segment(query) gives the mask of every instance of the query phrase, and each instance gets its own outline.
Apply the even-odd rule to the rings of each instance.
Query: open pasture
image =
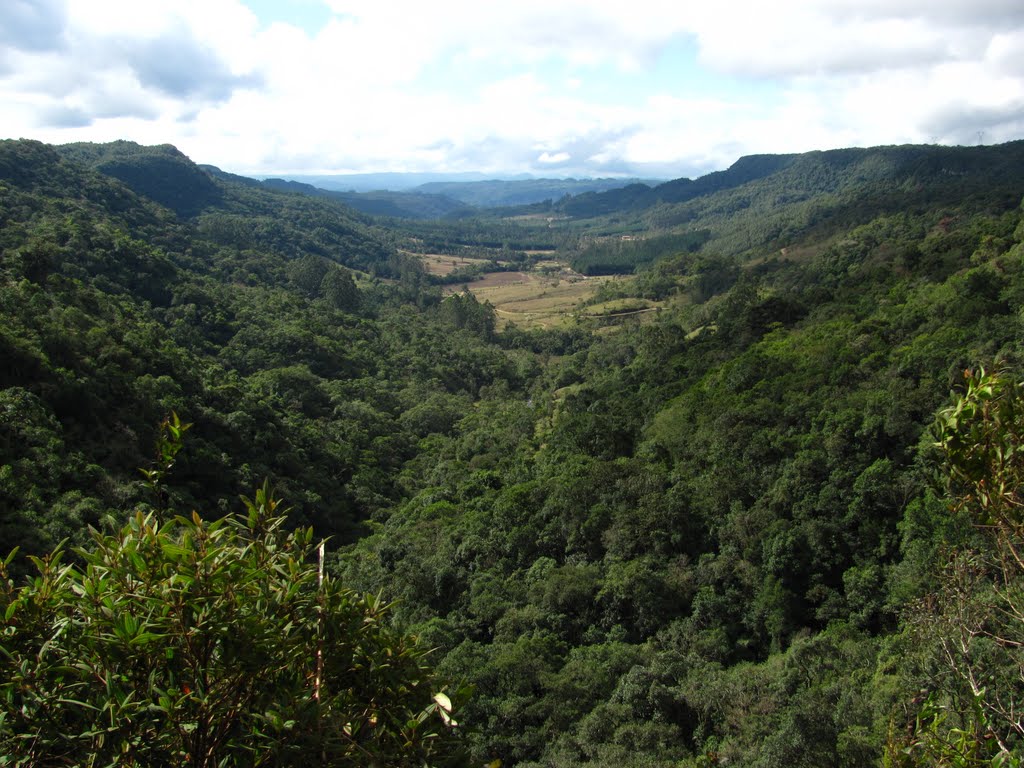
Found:
[[[573,315],[579,312],[582,304],[593,297],[603,281],[611,278],[593,278],[570,281],[550,277],[535,273],[490,273],[481,280],[469,284],[469,290],[481,301],[489,301],[496,309],[499,327],[513,323],[523,328],[540,327],[553,327],[573,322]]]
[[[464,257],[448,254],[410,254],[419,257],[428,273],[432,275],[445,276],[461,268],[489,264],[488,260],[478,258]]]

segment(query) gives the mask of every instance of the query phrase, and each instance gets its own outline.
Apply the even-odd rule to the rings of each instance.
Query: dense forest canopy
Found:
[[[88,529],[146,533],[140,514],[226,518],[265,479],[289,505],[288,526],[329,538],[328,575],[351,594],[382,594],[398,634],[415,636],[441,679],[475,691],[460,707],[456,759],[513,766],[899,766],[1017,764],[1024,743],[1017,715],[1022,689],[1018,495],[1024,291],[1024,143],[972,148],[898,147],[745,158],[719,174],[657,186],[637,185],[473,217],[374,218],[307,189],[258,183],[196,166],[173,148],[6,141],[0,152],[0,542],[20,552],[8,562],[7,604],[37,568],[31,563],[64,541],[87,563],[97,556]],[[599,328],[571,320],[546,330],[499,323],[492,306],[469,291],[448,295],[416,254],[469,254],[497,269],[529,269],[540,253],[577,272],[629,275],[601,289],[622,299],[658,301],[657,311],[629,313]],[[155,485],[160,426],[172,411],[193,426]],[[14,712],[20,695],[8,685],[0,702]],[[16,719],[4,716],[0,738],[15,738]],[[14,610],[1,626],[7,638],[18,629]],[[1009,490],[993,502],[992,483]]]

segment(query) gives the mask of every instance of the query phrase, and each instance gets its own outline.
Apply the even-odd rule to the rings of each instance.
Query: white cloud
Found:
[[[23,50],[38,51],[50,50],[61,47],[63,43],[64,9],[61,0],[6,0],[0,27],[0,46]]]
[[[192,103],[225,100],[235,88],[256,85],[258,78],[244,52],[257,19],[241,4],[230,0],[163,2],[125,2],[118,0],[97,3],[74,0],[66,3],[49,2],[51,44],[21,50],[0,86],[6,99],[14,92],[30,93],[46,101],[35,122],[46,128],[46,114],[75,111],[91,120],[117,116],[116,104],[128,107],[122,116],[153,116],[155,101],[164,96]],[[8,63],[13,55],[10,46],[6,52]],[[140,110],[141,101],[151,102]]]
[[[571,155],[566,152],[558,152],[553,154],[545,151],[537,157],[537,162],[542,164],[549,165],[563,164],[571,159]]]
[[[664,0],[526,0],[498,5],[467,0],[325,0],[336,15],[314,35],[282,22],[265,24],[239,0],[8,0],[0,27],[0,107],[11,135],[30,135],[50,141],[130,139],[152,143],[173,142],[195,159],[238,171],[480,169],[495,173],[535,169],[577,174],[649,171],[694,174],[725,166],[742,153],[799,151],[837,146],[930,141],[1005,140],[1024,136],[1024,4],[1017,0],[795,0],[686,3]],[[710,97],[698,71],[664,73],[662,55],[671,50],[693,56],[720,92]]]

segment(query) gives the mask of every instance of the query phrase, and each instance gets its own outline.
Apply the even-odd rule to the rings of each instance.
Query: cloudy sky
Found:
[[[0,135],[58,143],[126,138],[146,144],[173,143],[196,161],[251,175],[363,171],[483,171],[491,174],[693,176],[726,167],[743,154],[901,143],[988,144],[1024,138],[1024,1],[1015,0],[511,0],[0,0]]]

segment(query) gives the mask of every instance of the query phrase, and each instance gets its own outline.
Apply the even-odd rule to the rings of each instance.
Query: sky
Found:
[[[990,144],[1024,138],[1024,0],[503,0],[0,0],[0,137],[36,139],[50,143],[128,139],[144,144],[173,144],[195,161],[250,176],[360,172],[481,172],[493,175],[691,177],[726,168],[742,155],[902,143]]]

